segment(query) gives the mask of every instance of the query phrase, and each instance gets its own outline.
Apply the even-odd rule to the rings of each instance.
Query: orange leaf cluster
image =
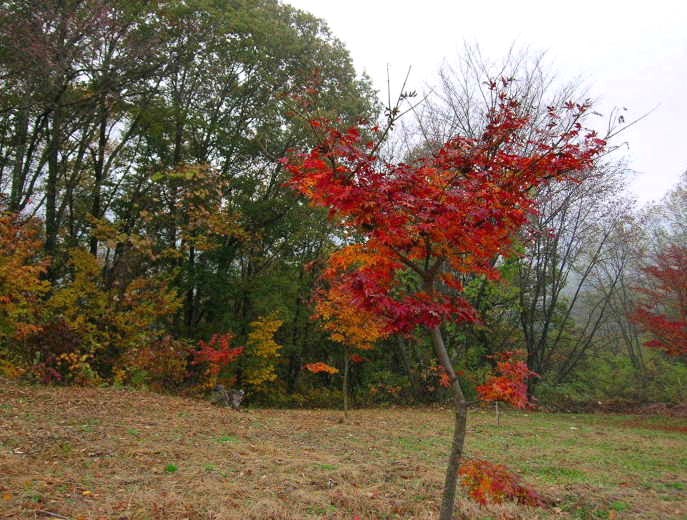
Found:
[[[497,363],[496,371],[498,375],[493,376],[483,385],[477,386],[477,391],[481,399],[485,401],[499,401],[508,403],[518,408],[525,408],[532,405],[528,400],[527,391],[527,380],[531,377],[535,377],[537,374],[530,370],[524,361],[513,359],[513,357],[521,354],[521,352],[512,352],[508,351],[499,355],[500,359]]]
[[[545,505],[540,495],[530,487],[522,483],[519,477],[503,465],[491,463],[485,460],[469,459],[464,461],[460,468],[459,473],[461,477],[461,482],[471,498],[482,505],[489,503],[501,503],[505,501],[513,501],[527,506],[541,507]]]
[[[3,212],[0,205],[0,342],[3,338],[22,340],[39,331],[40,327],[39,309],[42,297],[49,289],[49,284],[41,278],[48,268],[48,261],[39,258],[43,243],[40,238],[40,222],[30,219],[24,219],[16,214]]]
[[[367,361],[367,358],[364,357],[359,354],[355,353],[350,356],[350,360],[354,363],[359,363],[357,364],[363,363]]]
[[[319,292],[316,298],[316,316],[322,320],[324,329],[328,331],[332,340],[345,345],[364,350],[369,350],[373,348],[375,343],[387,335],[388,324],[383,318],[368,310],[358,308],[353,300],[353,296],[343,285],[335,284],[326,289]]]
[[[305,364],[304,368],[313,373],[327,373],[332,375],[337,373],[340,371],[334,367],[323,362],[314,362],[316,363]]]
[[[438,368],[439,378],[439,383],[442,387],[447,388],[451,386],[451,379],[449,375],[446,371],[443,366],[439,366]]]

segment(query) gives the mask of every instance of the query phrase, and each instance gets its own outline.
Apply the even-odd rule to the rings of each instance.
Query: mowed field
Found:
[[[436,518],[451,427],[450,411],[438,409],[377,409],[353,411],[349,422],[342,424],[340,412],[329,410],[251,410],[235,412],[201,401],[119,389],[97,389],[26,387],[0,381],[0,518],[5,519],[306,519]],[[542,493],[550,504],[547,509],[531,509],[511,504],[485,508],[461,498],[465,518],[533,518],[687,519],[687,420],[675,418],[507,412],[498,427],[490,411],[475,411],[470,414],[466,455],[506,464]]]

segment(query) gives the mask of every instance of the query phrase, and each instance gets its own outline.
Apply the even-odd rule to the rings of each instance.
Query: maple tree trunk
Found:
[[[453,399],[455,410],[455,422],[451,449],[448,461],[441,506],[439,520],[451,520],[453,516],[458,480],[458,472],[461,461],[466,431],[467,407],[467,402],[447,352],[439,327],[436,326],[430,329],[434,349],[444,369],[452,381]]]

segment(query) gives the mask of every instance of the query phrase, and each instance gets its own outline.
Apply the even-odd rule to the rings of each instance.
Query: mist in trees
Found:
[[[540,375],[529,380],[529,391],[558,402],[613,400],[681,399],[675,383],[684,368],[645,348],[646,339],[631,316],[647,279],[645,265],[650,256],[670,244],[683,244],[686,201],[682,184],[676,187],[663,201],[643,208],[625,194],[625,186],[632,173],[613,140],[606,157],[584,179],[543,186],[536,193],[538,211],[522,235],[520,256],[513,260],[493,259],[499,265],[505,282],[495,284],[483,278],[466,278],[473,302],[482,315],[484,326],[448,330],[456,362],[468,365],[482,353],[493,354],[509,349],[524,348],[529,367]],[[585,98],[582,86],[557,80],[545,63],[545,57],[512,48],[501,61],[491,61],[481,54],[479,47],[467,45],[454,66],[450,61],[440,72],[438,82],[422,105],[413,108],[415,119],[406,123],[402,137],[393,144],[395,148],[411,157],[423,150],[431,150],[452,135],[477,135],[497,101],[488,89],[491,82],[510,77],[512,94],[522,101],[521,109],[535,125],[561,100]],[[610,136],[621,134],[623,121],[615,110],[605,119],[599,112],[594,114]],[[651,374],[646,373],[646,357],[651,358]],[[612,375],[622,369],[623,378]]]

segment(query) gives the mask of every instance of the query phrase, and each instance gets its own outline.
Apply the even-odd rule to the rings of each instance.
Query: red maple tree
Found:
[[[350,301],[358,308],[385,318],[389,332],[408,332],[421,325],[430,331],[434,350],[453,388],[456,413],[453,444],[447,471],[440,519],[452,519],[458,473],[466,428],[467,402],[440,333],[440,325],[446,321],[476,323],[479,315],[462,294],[461,277],[467,274],[498,278],[495,257],[513,254],[513,237],[534,211],[533,188],[552,179],[578,178],[594,164],[606,143],[580,124],[590,105],[569,103],[560,108],[550,107],[546,123],[536,126],[523,113],[517,101],[492,84],[499,103],[488,115],[488,122],[480,138],[456,137],[445,143],[436,153],[409,163],[388,163],[377,157],[378,135],[387,135],[376,128],[355,127],[340,131],[326,121],[312,121],[312,127],[321,137],[319,145],[307,153],[292,154],[284,161],[292,176],[291,185],[315,205],[329,208],[330,213],[351,235],[364,236],[363,242],[342,248],[331,256],[323,278],[351,295]]]
[[[213,334],[209,342],[199,340],[199,348],[193,352],[193,359],[191,364],[205,366],[204,381],[205,390],[214,389],[223,370],[239,358],[245,350],[245,346],[233,347],[232,342],[235,336],[231,333],[225,333],[221,334]]]
[[[675,244],[666,247],[655,259],[655,264],[642,269],[646,276],[645,281],[646,285],[636,288],[644,297],[629,317],[651,335],[652,339],[646,342],[647,346],[660,349],[673,356],[687,356],[687,247]]]

